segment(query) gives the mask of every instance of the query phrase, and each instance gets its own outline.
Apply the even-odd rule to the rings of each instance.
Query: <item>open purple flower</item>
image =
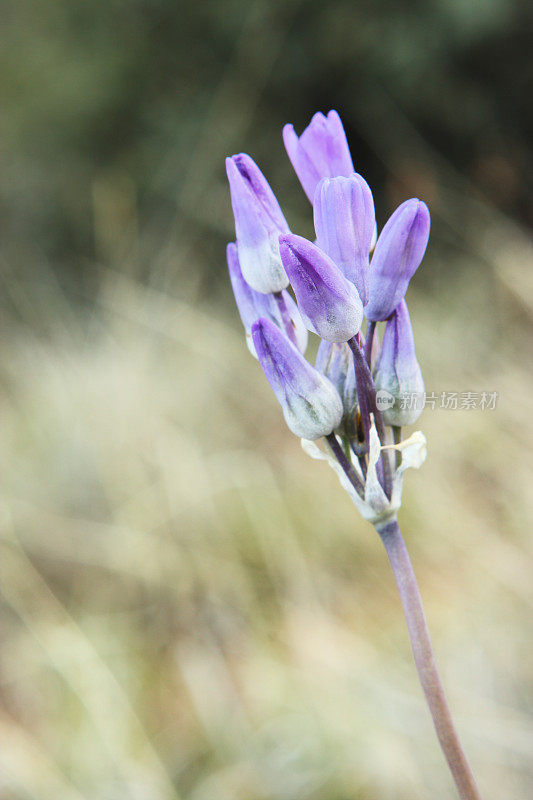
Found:
[[[296,135],[292,124],[286,124],[283,129],[283,139],[287,153],[303,188],[309,200],[313,203],[316,186],[323,177],[350,176],[354,171],[353,164],[342,123],[337,112],[332,109],[326,116],[319,112],[314,115],[310,123],[300,136]]]
[[[428,243],[430,227],[430,215],[426,204],[417,199],[410,199],[399,206],[386,223],[377,241],[368,273],[368,302],[365,308],[365,316],[372,321],[381,321],[387,319],[405,295],[410,279],[420,264]]]
[[[375,229],[375,216],[372,192],[364,179],[355,173],[349,177],[323,178],[317,186],[314,199],[314,220],[318,246],[330,257],[341,270],[347,279],[355,284],[364,306],[367,300],[367,276],[369,265],[369,256]]]
[[[310,365],[297,349],[273,322],[262,317],[251,326],[252,337],[259,361],[271,386],[282,408],[288,427],[300,438],[314,440],[330,434],[341,422],[343,411],[341,399],[333,384]]]
[[[297,300],[299,309],[306,324],[310,330],[317,333],[324,339],[331,342],[345,342],[352,338],[360,329],[363,318],[363,309],[360,297],[354,285],[348,281],[332,260],[318,247],[304,238],[293,234],[287,234],[280,237],[280,252],[283,264],[288,275]]]
[[[226,159],[226,168],[231,194],[240,264],[245,281],[256,291],[265,293],[282,291],[289,283],[280,260],[278,240],[280,234],[289,232],[289,228],[277,201],[266,179],[253,160],[247,154],[239,154]]]

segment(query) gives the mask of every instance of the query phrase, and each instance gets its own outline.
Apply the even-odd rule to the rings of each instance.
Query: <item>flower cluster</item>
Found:
[[[312,457],[328,459],[364,517],[379,527],[393,519],[400,504],[404,469],[419,466],[425,458],[425,439],[419,431],[402,442],[401,427],[415,423],[422,409],[400,403],[406,394],[424,397],[424,384],[415,353],[413,334],[405,297],[409,282],[424,256],[429,237],[430,219],[426,204],[411,198],[397,207],[378,237],[372,192],[363,177],[355,172],[341,119],[334,110],[325,115],[317,113],[299,138],[290,124],[282,131],[286,150],[302,186],[314,209],[315,243],[291,232],[272,190],[259,168],[248,155],[238,154],[226,160],[237,239],[227,247],[230,278],[250,351],[257,357],[282,408],[286,422]],[[310,331],[321,338],[314,367],[304,357]],[[387,392],[394,402],[382,410],[376,402],[376,392]],[[325,436],[328,451],[320,450],[314,442]],[[385,323],[381,345],[376,327],[379,322]]]

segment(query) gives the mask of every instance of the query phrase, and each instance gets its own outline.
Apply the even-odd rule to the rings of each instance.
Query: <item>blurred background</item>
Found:
[[[533,790],[531,526],[533,466],[533,307],[531,158],[531,6],[517,0],[434,0],[372,3],[365,0],[204,0],[93,0],[86,2],[24,0],[3,10],[0,224],[3,318],[2,350],[4,482],[2,702],[0,714],[4,759],[2,796],[11,800],[450,800],[456,796],[419,690],[390,568],[375,532],[361,520],[326,465],[310,461],[290,432],[262,373],[246,349],[226,274],[225,243],[234,236],[223,157],[244,150],[261,164],[295,232],[312,235],[311,211],[282,147],[281,127],[290,120],[300,133],[315,111],[340,111],[356,165],[374,189],[379,226],[400,201],[419,195],[431,208],[433,227],[428,254],[408,293],[418,352],[428,391],[498,392],[495,410],[426,410],[419,422],[430,444],[425,467],[407,477],[400,519],[424,596],[436,651],[460,731],[486,799],[529,798]]]

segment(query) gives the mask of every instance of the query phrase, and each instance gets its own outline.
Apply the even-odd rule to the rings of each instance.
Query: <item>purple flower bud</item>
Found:
[[[412,328],[406,302],[402,300],[386,323],[381,350],[375,373],[376,394],[380,401],[383,418],[386,424],[398,426],[411,425],[417,420],[423,410],[424,384],[420,368],[416,358]]]
[[[353,368],[353,360],[350,349],[346,343],[333,343],[322,340],[319,346],[315,362],[315,368],[332,382],[342,398],[343,396],[345,383],[351,367]]]
[[[229,243],[227,247],[227,260],[230,279],[238,310],[245,329],[247,346],[254,357],[257,357],[251,336],[251,328],[254,322],[261,317],[266,317],[275,323],[283,331],[284,326],[279,303],[273,295],[257,292],[248,285],[243,277],[239,262],[237,246],[233,243]],[[289,322],[292,326],[298,347],[302,353],[306,350],[308,337],[308,333],[295,302],[287,291],[283,290],[281,294],[286,305],[289,317]]]
[[[347,280],[332,260],[315,245],[302,237],[291,234],[280,236],[280,255],[297,299],[299,309],[308,328],[330,342],[346,342],[359,331],[363,317],[363,308],[358,292],[354,285]]]
[[[353,164],[342,123],[337,112],[332,110],[325,116],[320,112],[315,114],[308,126],[298,138],[292,124],[285,125],[283,131],[283,139],[287,153],[303,188],[311,203],[313,203],[316,186],[323,177],[350,176],[354,171]]]
[[[358,402],[355,369],[353,358],[350,358],[350,360],[343,389],[343,404],[346,414],[352,414],[356,408]]]
[[[340,425],[343,412],[342,403],[339,395],[332,383],[309,364],[297,349],[289,340],[270,320],[261,318],[252,325],[252,336],[259,361],[274,392],[282,407],[285,419],[290,429],[301,438],[314,440],[329,434]]]
[[[349,177],[324,178],[317,186],[314,199],[314,220],[318,246],[332,258],[348,280],[355,284],[364,306],[367,299],[367,274],[369,266],[369,256],[375,228],[375,216],[372,192],[364,179],[359,174],[354,174]]]
[[[280,291],[289,284],[279,257],[278,238],[280,234],[289,232],[289,228],[269,184],[253,160],[247,154],[239,154],[226,159],[226,168],[230,187],[232,207],[234,215],[238,250],[242,272],[247,283],[256,291],[266,293]]]
[[[399,206],[386,223],[377,241],[368,274],[368,303],[365,308],[365,316],[372,321],[379,321],[387,319],[403,298],[411,278],[421,262],[427,246],[430,227],[430,216],[426,204],[416,199],[410,199]]]

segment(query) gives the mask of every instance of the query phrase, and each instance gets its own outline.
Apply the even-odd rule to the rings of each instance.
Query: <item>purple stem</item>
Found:
[[[325,437],[332,451],[352,485],[361,497],[364,497],[364,488],[363,484],[339,443],[334,433],[331,433]]]
[[[396,521],[390,522],[378,531],[385,547],[394,575],[403,607],[415,662],[419,677],[434,723],[439,741],[462,800],[482,800],[474,777],[463,750],[453,722],[445,694],[436,665],[422,602],[417,583],[407,549]]]
[[[386,444],[386,440],[383,419],[381,413],[377,408],[375,387],[370,370],[362,351],[355,337],[347,342],[353,353],[356,379],[357,393],[366,443],[368,448],[370,424],[370,413],[373,413],[377,432],[382,445]],[[392,474],[388,454],[382,452],[378,466],[378,475],[386,495],[390,499],[392,491]]]
[[[283,324],[288,337],[295,346],[298,347],[294,326],[290,317],[286,302],[281,291],[273,293],[277,302],[280,312]]]
[[[372,368],[371,360],[372,354],[372,348],[375,330],[376,326],[376,322],[369,320],[367,329],[365,342],[364,353],[365,359],[370,369]]]
[[[363,356],[359,345],[355,337],[348,342],[354,356],[354,364],[356,380],[357,393],[357,397],[359,404],[366,448],[368,449],[369,442],[370,420],[370,414],[372,410],[369,404],[369,392],[372,380],[370,375],[370,383],[368,380],[367,370],[362,369],[362,362]]]

